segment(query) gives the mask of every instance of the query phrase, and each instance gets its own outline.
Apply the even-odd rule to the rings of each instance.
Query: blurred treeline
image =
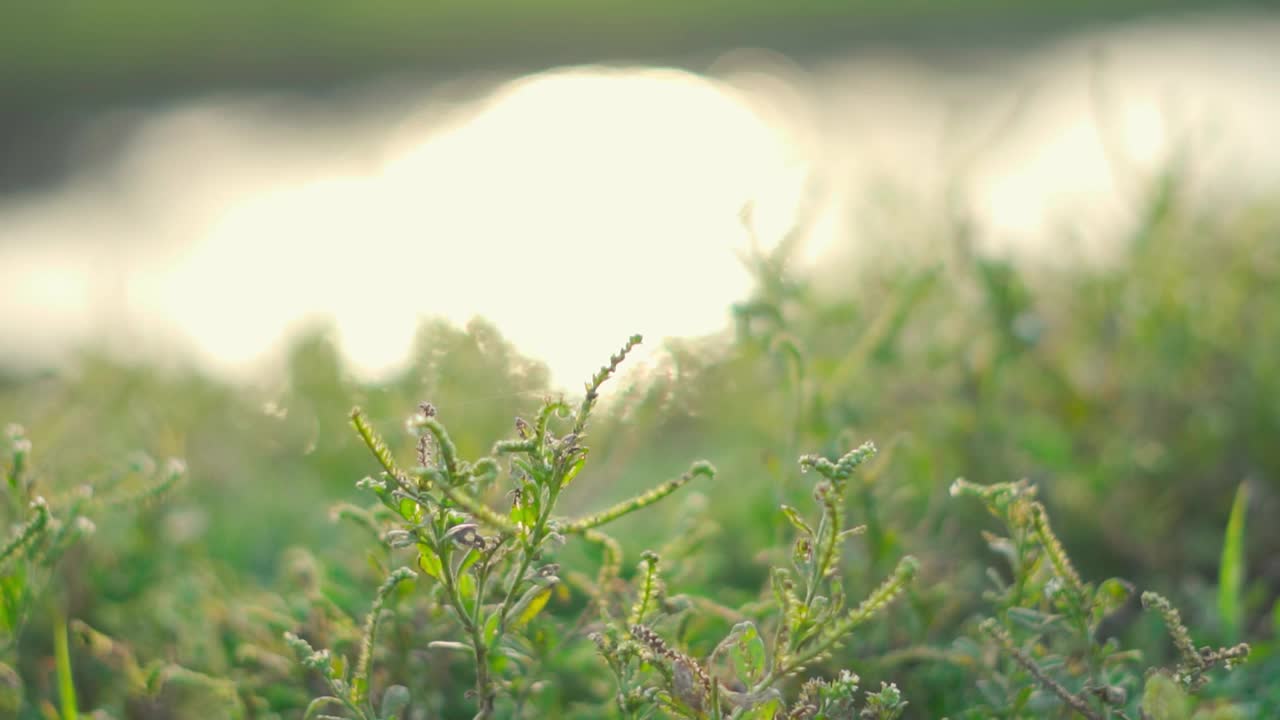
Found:
[[[711,459],[721,474],[680,505],[653,508],[616,529],[631,568],[640,552],[689,535],[690,513],[697,513],[698,562],[670,576],[671,592],[710,596],[730,605],[750,600],[762,587],[770,554],[787,553],[778,501],[801,505],[811,488],[794,461],[801,452],[837,453],[860,441],[874,439],[884,451],[857,491],[849,519],[870,526],[846,572],[851,584],[869,588],[906,551],[921,557],[925,571],[907,611],[872,639],[896,664],[869,669],[846,657],[865,677],[897,680],[922,718],[958,711],[974,689],[964,670],[919,650],[948,648],[980,606],[986,566],[998,564],[978,534],[992,519],[947,497],[952,479],[1036,481],[1065,544],[1089,580],[1118,576],[1175,597],[1198,632],[1222,635],[1214,594],[1224,529],[1237,486],[1250,483],[1244,637],[1258,642],[1277,633],[1280,563],[1280,451],[1280,205],[1268,198],[1225,200],[1206,211],[1171,177],[1153,187],[1113,257],[1101,262],[1015,262],[984,254],[965,219],[904,220],[904,235],[806,271],[792,257],[804,233],[748,259],[758,277],[755,295],[732,308],[737,328],[718,337],[668,342],[658,366],[613,394],[589,440],[593,455],[565,510],[602,506],[676,474],[695,458]],[[323,328],[297,338],[277,384],[238,386],[189,369],[125,364],[89,351],[66,372],[0,379],[0,418],[26,425],[38,473],[63,492],[109,473],[135,451],[187,459],[191,480],[161,505],[97,519],[99,531],[62,569],[67,614],[128,643],[140,661],[161,658],[221,678],[245,671],[244,615],[313,563],[326,569],[325,600],[358,616],[377,580],[362,559],[371,539],[332,521],[327,509],[338,501],[365,502],[352,485],[372,470],[366,453],[346,424],[350,406],[360,403],[405,453],[413,441],[397,429],[421,400],[434,402],[466,457],[482,455],[548,392],[547,368],[523,356],[482,319],[462,329],[428,321],[404,370],[378,383],[352,380]],[[1276,662],[1262,645],[1253,662],[1219,685],[1253,701],[1263,717],[1280,707]],[[77,675],[84,704],[110,705],[119,691],[100,667],[82,659]],[[46,621],[33,622],[21,656],[25,678],[49,677]],[[1135,626],[1159,653],[1159,626]],[[562,693],[571,696],[585,678],[564,676]],[[563,663],[592,662],[587,649]],[[572,308],[551,309],[573,322]]]
[[[965,0],[958,2],[855,0],[851,2],[742,0],[677,1],[497,0],[486,2],[385,0],[369,3],[316,0],[305,3],[265,3],[243,0],[193,4],[148,0],[119,0],[109,3],[0,2],[0,156],[0,189],[26,191],[75,173],[85,122],[112,111],[129,112],[181,98],[239,89],[273,93],[339,94],[372,78],[441,80],[484,73],[521,74],[569,64],[635,62],[703,68],[723,52],[742,47],[767,47],[797,59],[841,55],[853,49],[893,45],[928,52],[940,47],[1015,46],[1029,39],[1092,25],[1181,12],[1216,11],[1252,3],[1193,0],[1092,0],[1025,3],[1008,0]]]
[[[802,51],[850,41],[952,35],[953,41],[993,33],[1057,29],[1068,25],[1183,10],[1222,9],[1223,4],[1191,0],[1170,3],[1144,0],[1020,3],[1007,0],[965,0],[944,5],[923,0],[901,2],[804,0],[782,4],[759,0],[714,0],[695,4],[664,0],[645,2],[566,0],[419,3],[399,0],[363,4],[321,0],[300,5],[231,0],[213,5],[186,5],[153,0],[122,0],[106,5],[11,3],[0,12],[0,68],[0,89],[21,88],[29,99],[48,99],[73,86],[97,96],[127,87],[154,92],[215,82],[280,84],[282,80],[321,80],[338,74],[363,78],[371,70],[507,67],[615,59],[650,59],[766,41]]]

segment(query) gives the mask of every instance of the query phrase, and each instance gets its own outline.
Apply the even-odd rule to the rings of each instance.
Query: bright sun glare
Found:
[[[1080,36],[1010,62],[992,62],[984,73],[929,67],[896,56],[852,55],[802,70],[748,51],[716,65],[716,78],[667,69],[577,67],[513,80],[474,100],[438,88],[420,88],[416,110],[401,96],[360,101],[361,116],[299,97],[198,98],[137,117],[109,156],[50,192],[0,200],[0,334],[16,338],[0,361],[56,361],[77,344],[97,344],[152,359],[175,356],[174,343],[209,368],[238,375],[268,366],[283,340],[305,323],[329,321],[355,370],[374,376],[403,361],[422,318],[489,318],[520,351],[549,363],[556,383],[574,389],[629,333],[644,332],[650,353],[662,337],[709,334],[727,326],[726,307],[749,292],[749,277],[733,255],[749,242],[739,214],[749,202],[762,245],[776,241],[795,219],[804,196],[815,233],[802,259],[812,261],[829,240],[855,247],[891,246],[933,216],[916,202],[946,196],[957,171],[968,184],[974,217],[993,249],[1085,257],[1085,240],[1105,250],[1126,221],[1126,204],[1184,136],[1234,182],[1256,183],[1275,175],[1280,159],[1270,140],[1280,114],[1272,42],[1278,27],[1251,24],[1205,35],[1199,26],[1177,25]],[[1106,103],[1091,96],[1091,58],[1099,43],[1118,50],[1100,84]],[[1205,116],[1214,120],[1209,144],[1192,132]],[[901,198],[867,190],[904,189]]]
[[[576,69],[529,76],[501,87],[462,122],[435,128],[386,153],[387,160],[374,167],[340,168],[299,180],[290,173],[262,173],[239,194],[215,212],[193,213],[188,240],[159,267],[148,257],[123,270],[135,327],[163,326],[224,372],[250,370],[302,322],[329,317],[355,370],[375,375],[404,360],[420,318],[436,316],[461,324],[477,315],[490,318],[521,351],[548,362],[558,383],[574,388],[629,334],[641,331],[652,338],[704,334],[725,327],[727,305],[747,292],[750,282],[732,254],[747,245],[739,211],[752,201],[764,239],[787,225],[807,170],[783,137],[715,81],[673,70]],[[225,141],[203,151],[208,136],[226,133],[214,116],[199,122],[179,121],[186,135],[163,125],[151,134],[154,152],[181,152],[195,174],[206,166],[201,154],[225,152]]]

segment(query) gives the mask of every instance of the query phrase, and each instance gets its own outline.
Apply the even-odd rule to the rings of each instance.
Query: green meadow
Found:
[[[632,328],[616,327],[619,352],[579,388],[551,388],[548,369],[503,339],[490,323],[425,322],[402,369],[375,383],[353,378],[323,325],[295,338],[281,372],[256,383],[231,383],[178,363],[126,363],[89,348],[57,372],[0,375],[0,473],[0,717],[11,718],[780,718],[1271,718],[1280,714],[1278,515],[1280,492],[1280,205],[1267,196],[1204,199],[1173,172],[1150,185],[1106,260],[1071,259],[1047,244],[1032,261],[987,254],[966,217],[902,218],[903,234],[812,268],[796,261],[802,230],[774,249],[744,257],[756,281],[752,294],[726,310],[726,331],[713,337],[642,341],[662,348],[644,372],[627,372]],[[574,277],[527,277],[527,294]],[[572,325],[574,306],[547,309]],[[375,293],[355,281],[341,293]]]

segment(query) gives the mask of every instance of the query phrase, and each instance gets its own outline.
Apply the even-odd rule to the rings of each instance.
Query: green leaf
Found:
[[[496,640],[500,617],[500,613],[495,610],[488,618],[485,623],[483,630],[483,639],[488,647],[492,648]]]
[[[569,468],[565,471],[561,485],[562,489],[568,486],[579,473],[585,465],[586,458],[585,456],[580,458]]]
[[[154,695],[159,693],[164,680],[164,676],[165,664],[161,661],[153,661],[145,667],[145,678],[143,684],[147,693]]]
[[[1138,589],[1129,581],[1119,578],[1110,578],[1099,585],[1095,592],[1090,613],[1090,623],[1099,642],[1104,642],[1109,638],[1117,636],[1132,621],[1138,606]]]
[[[418,545],[419,552],[418,565],[423,572],[439,581],[442,577],[443,573],[443,567],[440,559],[433,550],[423,543]]]
[[[537,492],[537,487],[531,484],[526,484],[522,490],[530,495],[513,504],[508,517],[514,524],[526,528],[531,528],[536,524],[538,513],[533,501],[532,494]]]
[[[15,565],[9,574],[0,577],[0,630],[12,632],[20,620],[22,611],[22,602],[27,590],[27,571],[25,565]]]
[[[794,508],[786,505],[781,505],[780,509],[790,522],[800,531],[811,537],[815,534],[809,525],[805,522]]]
[[[531,588],[517,604],[513,610],[516,614],[515,619],[511,624],[511,629],[518,629],[522,627],[539,614],[546,605],[552,593],[553,586]]]
[[[1011,708],[1014,713],[1021,713],[1030,700],[1035,689],[1033,685],[1028,684],[1021,689],[1015,697]]]
[[[468,616],[473,613],[475,604],[477,600],[476,596],[477,592],[475,581],[473,576],[469,573],[463,573],[457,576],[457,590]]]
[[[538,519],[530,502],[523,500],[519,502],[512,503],[511,511],[507,512],[507,518],[518,527],[525,528],[531,528]]]
[[[1241,482],[1236,493],[1226,529],[1220,567],[1218,595],[1218,606],[1226,641],[1231,644],[1238,640],[1243,610],[1241,599],[1245,567],[1245,524],[1248,502],[1248,485]]]
[[[1118,609],[1128,601],[1134,592],[1132,584],[1120,578],[1109,578],[1100,584],[1095,593],[1094,607],[1095,613],[1099,617]]]
[[[713,659],[722,653],[727,655],[734,675],[744,686],[750,688],[767,673],[765,645],[755,624],[749,621],[736,624],[717,647],[713,654]]]
[[[463,560],[460,564],[458,570],[458,574],[465,574],[481,557],[481,553],[474,548],[470,548]]]
[[[418,503],[408,498],[401,498],[398,503],[397,511],[400,516],[407,521],[413,523],[420,521],[421,517],[421,509]]]

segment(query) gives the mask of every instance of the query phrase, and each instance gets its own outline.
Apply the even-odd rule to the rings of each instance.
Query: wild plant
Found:
[[[822,477],[812,492],[819,509],[817,521],[811,524],[796,509],[784,505],[779,509],[795,529],[790,567],[773,567],[770,576],[771,601],[760,604],[733,627],[704,662],[677,648],[659,629],[672,632],[688,605],[667,601],[659,572],[660,556],[647,552],[642,560],[635,600],[627,613],[617,612],[607,602],[599,604],[605,628],[592,636],[617,681],[616,703],[624,717],[637,718],[665,715],[688,718],[740,718],[814,720],[854,717],[890,719],[899,717],[907,706],[894,685],[883,685],[878,692],[860,693],[858,676],[846,670],[832,680],[810,679],[790,703],[786,698],[789,681],[829,657],[858,628],[882,613],[908,586],[918,570],[914,557],[903,557],[895,571],[856,606],[849,609],[840,575],[842,549],[848,537],[864,532],[865,526],[847,527],[844,508],[849,476],[876,451],[869,442],[834,460],[808,455],[799,460],[803,470],[815,470]],[[743,618],[746,611],[727,611]]]
[[[64,717],[76,717],[76,693],[72,678],[65,610],[54,585],[60,561],[79,541],[95,532],[92,513],[147,504],[171,490],[185,475],[185,464],[173,459],[160,468],[147,456],[137,455],[123,469],[113,473],[95,485],[83,484],[65,494],[39,475],[31,461],[32,444],[22,427],[13,423],[6,428],[2,439],[5,461],[0,518],[4,539],[0,547],[0,677],[0,709],[21,708],[25,689],[17,671],[7,664],[24,658],[21,646],[28,622],[36,612],[52,624],[52,638],[58,682],[59,701]]]
[[[189,610],[191,617],[200,617],[200,628],[188,627],[163,656],[122,636],[109,634],[76,618],[69,623],[71,646],[84,663],[106,671],[114,678],[113,688],[129,717],[163,709],[180,717],[219,719],[301,717],[310,703],[318,711],[326,708],[305,689],[308,670],[292,658],[300,646],[294,631],[333,648],[358,652],[369,614],[352,617],[345,605],[334,600],[344,588],[330,576],[332,571],[306,549],[291,546],[282,554],[275,591],[248,592],[225,587],[207,573],[197,573],[194,579],[178,579],[163,589],[195,603]],[[396,687],[378,706],[394,709],[394,697],[405,689]],[[328,674],[317,677],[322,686],[331,682]]]
[[[229,677],[217,677],[191,669],[171,661],[159,658],[140,662],[131,646],[99,631],[83,621],[76,619],[67,623],[73,646],[84,655],[103,663],[112,670],[124,698],[138,706],[158,704],[165,693],[171,698],[179,694],[198,696],[199,700],[183,705],[184,709],[201,709],[204,717],[237,720],[247,717],[249,712],[237,683]],[[100,709],[98,716],[111,717]]]
[[[978,625],[1001,658],[979,684],[987,703],[971,710],[968,717],[1036,717],[1079,716],[1089,720],[1141,718],[1168,720],[1187,716],[1170,708],[1187,706],[1182,694],[1203,688],[1209,671],[1220,664],[1228,669],[1248,658],[1250,648],[1245,644],[1219,648],[1195,646],[1178,612],[1164,596],[1149,591],[1139,594],[1131,582],[1113,578],[1095,586],[1083,580],[1051,527],[1044,505],[1036,499],[1036,488],[1026,481],[982,486],[958,479],[950,489],[953,495],[979,498],[1007,527],[1008,537],[983,533],[989,547],[1009,563],[1008,579],[994,569],[987,572],[993,587],[986,596],[995,606],[995,614]],[[1116,637],[1142,608],[1160,616],[1180,657],[1174,668],[1149,667],[1144,676],[1138,672],[1141,653],[1121,650]]]
[[[432,641],[430,650],[468,654],[474,669],[473,697],[477,720],[494,717],[503,698],[512,699],[526,686],[534,652],[530,624],[546,606],[561,580],[555,552],[572,535],[606,547],[608,560],[600,575],[616,571],[622,550],[598,528],[665,498],[697,477],[713,477],[714,469],[705,462],[694,463],[687,472],[645,493],[593,514],[567,519],[556,514],[557,502],[587,464],[589,421],[602,387],[641,339],[634,335],[586,385],[584,398],[576,408],[561,400],[547,400],[533,420],[515,419],[516,437],[495,443],[492,456],[464,461],[433,406],[424,402],[406,424],[416,438],[414,464],[404,470],[359,407],[351,412],[352,425],[380,466],[380,474],[363,479],[357,486],[372,492],[395,517],[395,526],[383,536],[389,547],[412,549],[432,599],[458,631],[457,640]],[[366,622],[357,662],[311,649],[304,638],[293,636],[289,639],[308,667],[321,671],[330,692],[315,701],[307,715],[318,717],[322,707],[332,707],[352,718],[386,720],[399,716],[410,700],[404,689],[386,688],[381,705],[373,706],[370,681],[379,615],[392,588],[416,575],[403,567],[391,573],[380,590]],[[497,511],[484,499],[504,479],[510,506]],[[507,459],[505,471],[498,458]]]

